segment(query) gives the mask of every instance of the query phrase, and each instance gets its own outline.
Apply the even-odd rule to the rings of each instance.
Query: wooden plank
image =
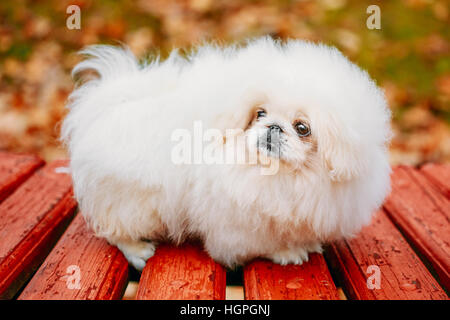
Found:
[[[221,265],[213,261],[205,251],[198,244],[184,244],[178,247],[167,244],[161,244],[157,249],[155,255],[148,260],[147,264],[142,273],[136,298],[140,300],[225,300],[226,276],[226,271]]]
[[[355,239],[336,242],[327,250],[327,257],[333,269],[338,270],[336,274],[351,299],[375,300],[393,300],[447,299],[447,295],[414,252],[383,210],[379,210],[373,219],[371,224],[363,229]],[[376,275],[379,269],[379,286],[377,286]]]
[[[3,152],[0,152],[0,203],[8,196],[22,183],[36,170],[44,164],[44,161],[36,156],[30,155],[15,154]]]
[[[18,298],[24,300],[32,299],[37,300],[103,300],[121,299],[126,287],[128,276],[128,263],[123,255],[117,248],[110,245],[103,239],[97,238],[87,227],[82,215],[78,214],[55,247]]]
[[[339,300],[338,293],[322,254],[310,254],[309,261],[299,265],[289,265],[283,266],[275,264],[267,260],[255,260],[244,267],[244,285],[245,299],[250,300]]]
[[[38,267],[50,250],[72,217],[76,207],[76,203],[73,197],[71,179],[69,175],[55,172],[58,167],[65,166],[68,162],[56,161],[39,170],[27,180],[12,194],[0,204],[0,263],[0,298],[12,298],[20,287]]]
[[[428,163],[421,167],[420,170],[447,198],[450,198],[450,164],[446,164]]]
[[[407,238],[430,263],[435,270],[442,285],[450,290],[450,234],[449,230],[450,214],[450,200],[441,193],[417,170],[410,167],[401,166],[394,169],[392,176],[392,192],[385,202],[385,207],[390,217]]]

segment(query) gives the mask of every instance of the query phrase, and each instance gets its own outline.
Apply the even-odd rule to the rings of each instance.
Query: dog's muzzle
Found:
[[[264,130],[264,133],[259,137],[258,142],[258,147],[263,150],[267,150],[266,151],[270,156],[275,157],[279,157],[281,150],[281,142],[282,130],[280,126],[274,124],[269,126],[268,126],[267,130]]]

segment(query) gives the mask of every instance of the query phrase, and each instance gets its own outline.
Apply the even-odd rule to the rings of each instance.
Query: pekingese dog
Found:
[[[267,258],[279,264],[300,264],[308,259],[308,252],[321,252],[322,243],[356,234],[370,219],[389,191],[388,143],[390,138],[390,113],[382,92],[365,72],[345,58],[337,49],[299,40],[280,42],[265,37],[239,45],[225,47],[209,44],[198,47],[186,56],[174,51],[164,62],[158,59],[140,64],[128,49],[108,46],[93,46],[83,51],[90,57],[74,67],[73,74],[92,69],[98,76],[78,86],[70,96],[67,115],[62,126],[62,139],[68,147],[75,194],[84,217],[95,233],[119,248],[134,267],[142,270],[159,241],[167,240],[179,243],[190,237],[200,238],[212,258],[228,267],[238,265],[257,257]]]

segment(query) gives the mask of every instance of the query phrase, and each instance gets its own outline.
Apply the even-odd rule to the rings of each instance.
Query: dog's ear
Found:
[[[322,114],[316,118],[314,122],[315,126],[312,130],[316,131],[318,147],[318,151],[321,156],[324,163],[328,169],[331,180],[336,181],[347,181],[357,177],[363,173],[366,166],[366,160],[363,155],[366,152],[361,152],[361,148],[368,147],[362,145],[359,138],[355,132],[353,132],[339,120],[330,115],[326,115]]]

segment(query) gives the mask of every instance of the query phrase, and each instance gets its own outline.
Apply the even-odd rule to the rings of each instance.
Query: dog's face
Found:
[[[386,145],[389,140],[389,112],[382,92],[370,78],[338,52],[325,47],[319,47],[309,44],[290,45],[282,48],[261,43],[262,47],[267,49],[263,55],[259,46],[252,47],[237,57],[235,69],[228,66],[221,71],[228,77],[221,77],[218,85],[225,90],[217,90],[208,101],[210,108],[205,110],[205,114],[212,112],[211,127],[217,128],[223,133],[228,129],[241,129],[246,139],[247,152],[251,154],[257,151],[259,157],[265,157],[271,160],[279,160],[280,169],[286,169],[297,173],[308,170],[319,176],[335,182],[349,181],[367,174],[376,157],[385,154]],[[233,139],[224,139],[226,146]]]
[[[218,120],[222,128],[231,129],[242,129],[241,137],[245,138],[246,152],[250,154],[256,154],[259,160],[257,164],[266,166],[273,161],[277,161],[280,169],[285,169],[296,174],[304,170],[320,171],[327,174],[331,181],[348,181],[360,175],[365,169],[368,161],[367,154],[364,150],[367,146],[363,145],[361,140],[352,132],[352,128],[336,113],[328,112],[326,108],[307,104],[302,101],[291,98],[288,103],[270,99],[260,94],[252,99],[243,98],[240,107],[235,109],[234,113],[223,114]],[[231,139],[225,139],[225,144],[229,143]]]
[[[270,103],[265,103],[254,106],[250,111],[249,123],[246,129],[247,147],[250,152],[257,153],[260,157],[269,158],[273,161],[279,161],[282,166],[286,166],[295,170],[301,169],[314,155],[317,151],[315,135],[311,127],[311,121],[308,117],[300,108],[293,107],[282,107],[274,105]]]

